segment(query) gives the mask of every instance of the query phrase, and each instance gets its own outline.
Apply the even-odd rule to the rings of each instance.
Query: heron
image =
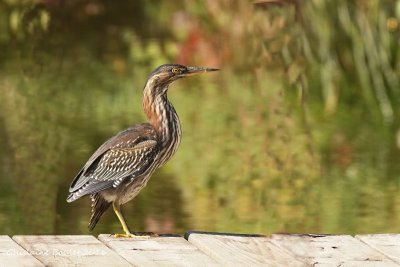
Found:
[[[165,64],[156,68],[149,76],[143,90],[143,98],[142,105],[149,122],[134,125],[120,132],[106,141],[96,150],[73,180],[69,188],[69,194],[66,202],[72,202],[89,194],[92,202],[92,210],[88,227],[92,231],[103,214],[111,205],[122,226],[124,233],[114,235],[118,237],[137,237],[130,230],[121,211],[121,206],[136,197],[146,185],[154,172],[168,161],[176,152],[181,140],[181,124],[177,113],[167,96],[169,85],[177,80],[194,74],[217,71],[217,68],[184,66],[179,64]]]

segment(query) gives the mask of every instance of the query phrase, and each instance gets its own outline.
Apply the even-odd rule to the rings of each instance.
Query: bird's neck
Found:
[[[143,104],[144,112],[148,118],[150,123],[156,130],[161,142],[166,146],[173,146],[175,150],[179,144],[181,135],[181,128],[179,118],[174,108],[167,98],[166,89],[164,94],[153,94],[154,90],[146,90],[146,87],[144,91]]]

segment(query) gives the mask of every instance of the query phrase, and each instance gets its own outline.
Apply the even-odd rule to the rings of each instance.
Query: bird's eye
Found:
[[[178,74],[182,71],[181,70],[180,68],[173,68],[171,71],[173,72],[171,73]]]

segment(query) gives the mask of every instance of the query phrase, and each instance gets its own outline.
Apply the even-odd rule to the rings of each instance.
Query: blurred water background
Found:
[[[251,233],[372,233],[400,231],[400,27],[400,0],[310,1],[289,0],[242,1],[238,0],[126,1],[0,0],[0,234],[86,234],[91,204],[88,198],[69,204],[65,202],[69,184],[94,150],[109,137],[133,123],[145,121],[141,105],[142,88],[149,73],[160,64],[172,62],[221,68],[220,73],[204,75],[176,82],[169,91],[169,96],[180,116],[183,130],[183,141],[175,157],[153,176],[145,190],[134,200],[123,207],[129,225],[136,231],[172,232],[181,233],[189,229],[212,231]],[[110,209],[99,223],[93,234],[121,232],[119,222]]]

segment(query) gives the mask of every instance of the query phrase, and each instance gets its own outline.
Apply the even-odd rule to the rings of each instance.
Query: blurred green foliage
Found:
[[[174,62],[190,65],[203,65],[222,68],[218,74],[199,76],[172,85],[169,95],[180,116],[183,127],[183,141],[175,158],[151,179],[147,188],[133,201],[125,205],[128,222],[137,231],[180,232],[190,229],[213,231],[263,233],[284,232],[364,233],[369,232],[394,232],[400,230],[399,158],[400,138],[399,38],[400,0],[344,1],[241,1],[125,1],[114,3],[110,1],[18,1],[2,0],[0,6],[0,224],[3,234],[30,233],[85,233],[90,210],[88,198],[67,206],[65,200],[69,183],[92,152],[109,137],[130,124],[145,120],[141,110],[141,91],[148,73],[159,64]],[[96,233],[120,231],[118,222],[110,211],[96,229]]]

